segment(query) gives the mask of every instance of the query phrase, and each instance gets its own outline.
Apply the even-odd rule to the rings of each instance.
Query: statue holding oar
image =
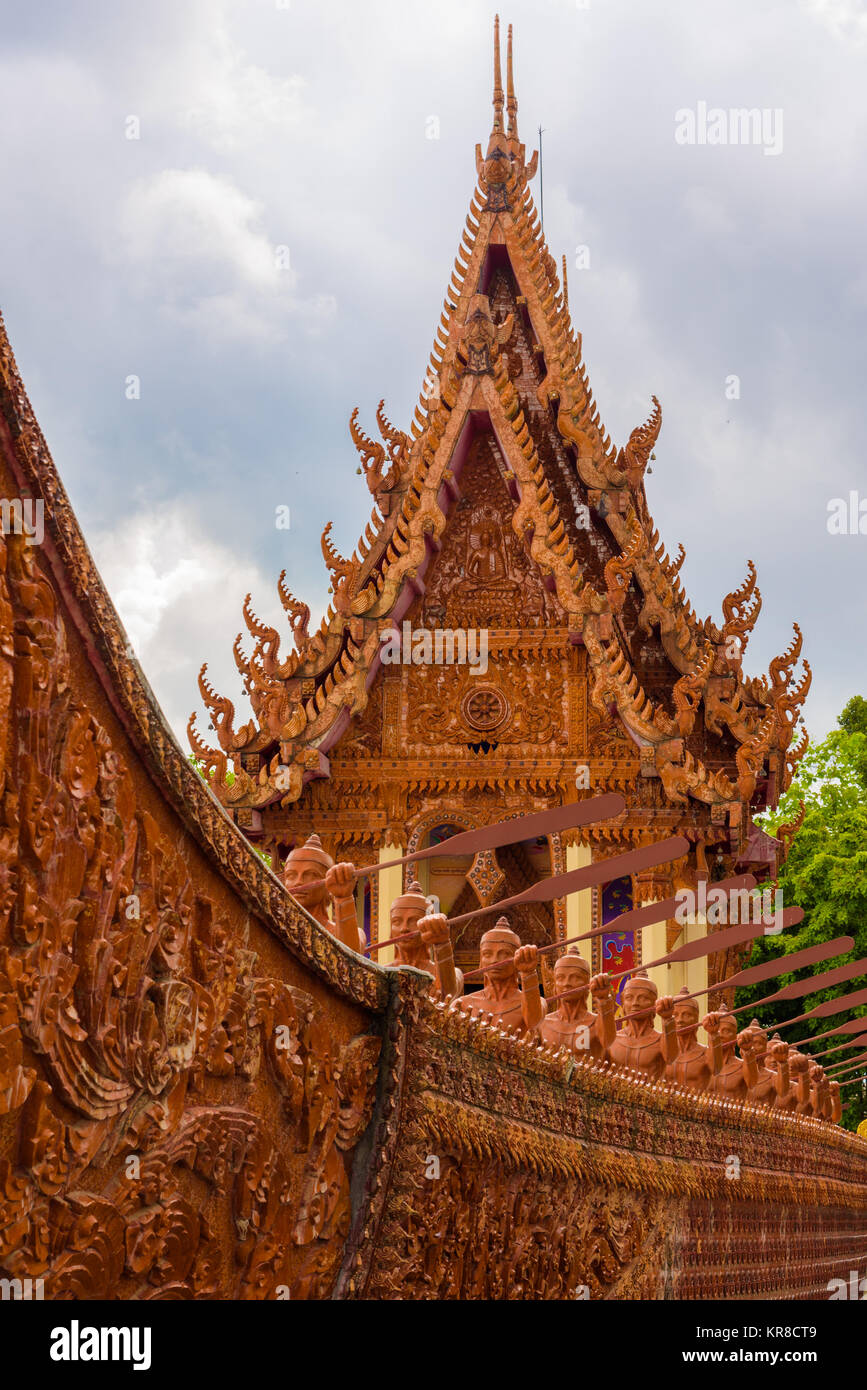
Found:
[[[511,928],[507,918],[502,915],[493,927],[482,935],[480,945],[480,969],[484,978],[484,988],[457,999],[454,1006],[467,1012],[488,1016],[507,1032],[525,1033],[534,1030],[544,1016],[545,1005],[540,992],[536,947],[532,945],[522,946],[520,939]]]
[[[434,976],[433,995],[445,998],[461,995],[463,988],[463,976],[455,965],[448,919],[442,914],[429,914],[429,905],[418,882],[413,879],[405,892],[393,900],[390,913],[390,939],[395,946],[394,966],[407,965],[426,972]]]
[[[604,1057],[615,1036],[616,1030],[614,993],[605,976],[591,977],[590,965],[573,948],[558,958],[554,966],[554,980],[558,995],[564,995],[557,1010],[546,1014],[538,1025],[537,1030],[543,1041],[555,1048],[565,1046],[577,1055],[598,1060]],[[592,994],[598,1013],[591,1012],[587,1006],[588,994]]]

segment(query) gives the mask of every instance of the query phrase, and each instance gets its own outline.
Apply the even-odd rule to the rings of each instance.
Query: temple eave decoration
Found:
[[[764,677],[746,677],[742,659],[763,603],[751,559],[743,583],[723,598],[721,624],[696,616],[679,577],[685,550],[672,562],[652,520],[645,478],[661,433],[662,411],[658,398],[621,448],[615,447],[602,423],[569,309],[567,288],[546,242],[529,186],[537,165],[519,141],[509,32],[507,92],[495,56],[494,121],[486,153],[476,147],[477,182],[457,252],[418,405],[407,433],[390,423],[381,400],[374,413],[381,443],[365,433],[354,408],[348,426],[375,507],[350,558],[339,554],[327,523],[320,544],[331,582],[331,603],[317,631],[308,633],[309,609],[279,578],[278,593],[292,629],[295,650],[281,660],[279,632],[256,619],[248,594],[241,613],[254,646],[248,657],[239,635],[233,652],[254,717],[236,730],[233,704],[212,690],[204,667],[198,686],[219,746],[211,748],[190,719],[190,744],[218,798],[255,832],[254,811],[296,804],[311,780],[326,778],[383,675],[381,654],[384,637],[423,609],[449,533],[466,504],[467,460],[481,438],[490,444],[499,495],[489,533],[509,530],[549,596],[545,612],[523,614],[513,625],[524,631],[547,629],[584,654],[588,707],[599,720],[618,722],[625,756],[637,764],[637,778],[657,781],[664,806],[696,810],[736,857],[748,843],[754,813],[775,802],[790,783],[807,742],[792,742],[811,678],[808,662],[796,680],[801,631]],[[490,622],[493,659],[509,645],[509,623]],[[565,772],[553,781],[567,795]]]

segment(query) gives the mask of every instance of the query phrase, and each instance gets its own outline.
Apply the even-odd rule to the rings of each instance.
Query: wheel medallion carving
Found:
[[[504,696],[493,687],[487,686],[471,690],[464,697],[461,707],[463,718],[470,727],[481,732],[491,732],[502,724],[508,713],[508,707]]]

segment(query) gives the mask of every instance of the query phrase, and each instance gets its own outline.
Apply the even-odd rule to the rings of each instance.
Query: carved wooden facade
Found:
[[[753,814],[779,798],[807,744],[792,735],[811,678],[808,664],[796,682],[801,632],[765,678],[746,677],[742,658],[762,603],[751,561],[743,585],[724,599],[722,623],[696,617],[678,577],[684,554],[672,563],[653,524],[644,481],[662,423],[659,403],[618,449],[603,430],[568,307],[567,289],[545,242],[528,186],[535,169],[518,137],[510,39],[505,95],[495,46],[494,125],[485,157],[477,149],[477,179],[418,407],[408,434],[391,425],[380,402],[376,417],[382,443],[367,437],[353,412],[350,428],[376,506],[352,557],[338,555],[326,526],[321,543],[334,597],[319,630],[309,634],[309,609],[278,582],[296,648],[284,656],[279,633],[256,619],[249,594],[242,609],[253,650],[238,637],[234,655],[254,717],[236,728],[234,704],[213,690],[203,668],[199,687],[220,746],[207,747],[190,721],[190,743],[236,823],[279,864],[289,848],[315,829],[333,855],[364,862],[438,824],[463,828],[608,789],[622,790],[629,808],[619,822],[576,836],[597,858],[678,831],[695,847],[678,872],[685,881],[707,859],[720,877],[751,865],[774,871],[781,847],[755,829]],[[411,632],[488,632],[488,671],[451,663],[384,664],[382,641],[408,624]],[[522,847],[486,866],[503,898],[551,866],[562,845],[551,845],[547,864],[531,863]],[[486,900],[471,876],[459,911]],[[564,924],[562,903],[547,919],[548,941]]]

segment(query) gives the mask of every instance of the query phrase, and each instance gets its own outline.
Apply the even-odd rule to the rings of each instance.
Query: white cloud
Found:
[[[258,142],[272,130],[285,137],[295,136],[309,117],[302,95],[305,84],[300,77],[275,78],[260,66],[245,61],[245,55],[230,39],[224,27],[216,26],[212,44],[191,84],[185,84],[185,91],[192,99],[191,106],[180,114],[179,124],[206,141],[216,150],[229,153]]]
[[[836,39],[853,39],[858,42],[867,41],[867,12],[864,5],[864,0],[807,0],[807,9],[822,23],[826,26]]]
[[[262,226],[263,208],[228,179],[201,169],[167,169],[133,184],[121,210],[121,252],[141,276],[141,290],[160,295],[164,307],[206,337],[273,340],[285,333],[287,317],[300,317],[312,325],[330,318],[336,307],[332,296],[321,294],[305,301],[296,299],[297,278],[292,266],[292,249],[287,243],[270,239]]]
[[[191,709],[198,708],[198,729],[208,742],[208,721],[197,690],[198,671],[207,660],[209,680],[219,692],[228,696],[236,706],[236,728],[250,717],[231,650],[237,629],[245,630],[247,653],[252,645],[239,610],[245,594],[251,591],[256,615],[287,633],[287,627],[274,592],[274,579],[231,548],[220,544],[198,530],[193,508],[178,502],[133,514],[112,530],[89,537],[94,556],[139,660],[158,699],[183,748],[187,750],[186,725]]]

